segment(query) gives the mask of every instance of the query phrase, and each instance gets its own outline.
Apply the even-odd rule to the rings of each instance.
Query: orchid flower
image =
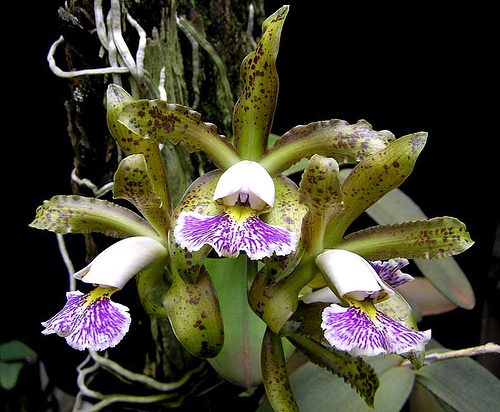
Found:
[[[88,349],[98,351],[116,346],[129,330],[131,319],[126,306],[112,302],[110,296],[122,288],[134,276],[141,271],[146,269],[165,258],[167,254],[165,247],[156,240],[146,237],[137,236],[121,240],[103,251],[85,268],[73,275],[86,283],[99,285],[92,291],[85,294],[78,291],[66,293],[67,302],[62,310],[53,317],[42,324],[46,329],[41,332],[45,335],[55,333],[65,338],[70,347],[80,350]]]
[[[284,228],[267,224],[259,219],[258,215],[267,211],[274,206],[275,189],[273,179],[259,163],[247,160],[234,164],[221,175],[214,192],[213,201],[224,206],[224,213],[214,216],[204,216],[195,212],[181,212],[178,218],[174,232],[175,239],[181,246],[191,252],[200,250],[203,245],[208,244],[212,246],[219,256],[232,257],[238,256],[240,250],[245,251],[250,258],[256,260],[271,256],[274,252],[279,256],[286,255],[294,251],[297,245],[297,237],[294,233]]]
[[[316,263],[327,281],[337,292],[344,302],[348,303],[348,307],[334,303],[323,310],[321,327],[324,331],[324,336],[333,347],[357,355],[373,356],[392,353],[402,354],[413,351],[422,351],[426,343],[430,340],[431,334],[430,330],[422,332],[409,328],[402,322],[393,319],[382,310],[377,308],[377,303],[389,299],[395,294],[394,290],[387,286],[395,287],[412,280],[411,276],[401,273],[400,268],[409,263],[406,259],[392,260],[384,263],[378,262],[371,264],[357,254],[347,251],[338,249],[325,251],[316,258]]]

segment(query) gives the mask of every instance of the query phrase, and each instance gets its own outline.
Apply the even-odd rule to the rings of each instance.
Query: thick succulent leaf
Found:
[[[225,379],[240,386],[248,388],[262,383],[261,364],[261,345],[266,326],[262,320],[253,313],[247,302],[247,276],[246,271],[247,259],[243,254],[235,259],[228,259],[222,258],[214,259],[210,258],[205,260],[205,266],[212,279],[218,294],[225,331],[225,339],[224,346],[220,354],[209,361],[212,366]],[[284,345],[285,357],[289,356],[294,348],[290,344]]]
[[[425,366],[416,373],[416,384],[417,388],[416,395],[411,397],[411,404],[416,406],[425,402],[426,407],[433,402],[439,404],[445,410],[451,410],[465,412],[484,412],[497,410],[500,403],[500,381],[492,373],[475,361],[469,358],[460,358],[437,362]],[[425,392],[419,389],[423,388]]]
[[[210,277],[204,268],[202,268],[196,283],[185,283],[177,273],[173,271],[173,282],[169,290],[164,294],[163,303],[173,330],[177,338],[186,349],[195,356],[202,358],[212,358],[218,355],[222,349],[224,342],[224,330],[219,303],[216,291]]]
[[[279,176],[274,179],[275,187],[275,200],[274,207],[267,213],[260,215],[261,219],[265,222],[269,224],[282,227],[290,231],[294,232],[299,240],[297,248],[295,251],[284,256],[278,256],[274,253],[272,257],[263,259],[268,278],[268,284],[272,284],[278,282],[289,274],[295,267],[298,263],[304,251],[304,243],[301,239],[301,230],[304,216],[307,212],[307,207],[300,203],[298,188],[293,181],[283,176]]]
[[[291,386],[298,404],[302,411],[328,412],[335,411],[366,412],[374,411],[379,412],[399,412],[403,407],[414,385],[414,373],[408,368],[398,366],[402,360],[397,356],[393,355],[369,359],[370,364],[374,367],[380,381],[380,385],[376,393],[373,407],[368,406],[361,397],[355,396],[351,388],[341,378],[334,376],[327,370],[311,363],[306,363],[290,375]],[[267,412],[272,410],[269,403],[265,402],[259,407],[258,412]]]
[[[205,152],[219,168],[226,169],[241,160],[240,156],[224,136],[218,135],[216,125],[202,122],[200,114],[184,106],[173,104],[160,100],[141,100],[126,104],[118,118],[118,122],[127,128],[131,133],[132,144],[135,144],[134,135],[158,144],[168,140],[175,144],[182,141],[191,151],[200,150]]]
[[[275,411],[300,411],[295,400],[289,382],[286,361],[283,351],[282,339],[278,337],[267,327],[262,344],[262,354],[261,361],[263,380],[267,396],[272,406]]]
[[[342,186],[344,194],[344,210],[332,219],[328,225],[325,238],[325,247],[332,248],[340,240],[348,226],[362,213],[390,191],[402,184],[412,171],[415,163],[426,142],[427,133],[415,133],[398,139],[392,142],[384,149],[364,159],[353,169],[344,182]]]
[[[107,122],[109,130],[126,156],[136,154],[143,154],[148,168],[148,172],[152,179],[152,184],[155,190],[156,195],[161,199],[162,207],[168,214],[171,210],[171,204],[169,194],[168,183],[166,177],[165,167],[161,157],[158,144],[145,136],[138,134],[121,124],[118,120],[125,106],[135,101],[124,89],[117,85],[112,84],[108,87],[106,100],[107,108]]]
[[[141,213],[155,229],[166,241],[170,220],[169,213],[162,201],[161,197],[155,192],[154,181],[149,172],[144,154],[129,155],[121,161],[114,176],[114,180],[113,193],[115,198],[121,198],[130,201]]]
[[[299,192],[300,194],[300,202],[306,205],[309,210],[303,222],[303,235],[307,251],[311,254],[317,254],[323,251],[323,242],[326,225],[331,218],[341,212],[343,208],[343,194],[340,181],[338,176],[339,168],[337,163],[334,159],[318,155],[314,155],[310,160],[302,176]]]
[[[263,33],[257,48],[244,59],[241,66],[241,72],[243,92],[235,107],[233,118],[233,134],[236,148],[243,158],[251,160],[259,161],[266,148],[269,135],[271,128],[278,95],[279,83],[276,67],[276,61],[282,29],[289,7],[283,6],[264,21],[262,28]]]
[[[315,154],[334,158],[339,164],[354,163],[385,148],[388,144],[394,140],[394,135],[388,131],[374,131],[368,122],[361,120],[353,125],[341,120],[335,119],[334,120],[322,121],[294,127],[277,140],[274,145],[268,148],[261,160],[262,165],[272,174],[281,173],[303,158],[309,158]]]
[[[439,259],[458,254],[468,249],[473,243],[463,223],[453,217],[443,217],[427,220],[422,220],[389,225],[374,226],[351,234],[345,237],[337,244],[336,248],[348,250],[358,254],[369,260],[386,260],[397,257],[411,259]]]
[[[297,335],[292,335],[287,337],[295,346],[305,354],[310,361],[320,366],[325,368],[332,373],[344,379],[345,382],[351,385],[365,401],[368,406],[373,406],[376,391],[379,386],[379,380],[372,366],[365,362],[359,357],[354,357],[346,352],[340,351],[307,338]]]
[[[172,228],[174,228],[178,217],[180,213],[190,211],[209,216],[214,216],[223,212],[223,208],[217,205],[213,200],[213,194],[219,178],[222,172],[218,170],[207,173],[200,177],[190,185],[181,201],[175,210],[172,216]],[[171,260],[181,278],[186,282],[196,282],[198,274],[202,266],[205,258],[211,250],[210,246],[206,245],[197,252],[190,252],[182,247],[176,242],[171,230],[169,237],[169,247]]]
[[[276,334],[281,336],[281,332],[284,325],[297,309],[299,292],[306,285],[314,278],[318,271],[313,259],[308,257],[302,258],[301,262],[293,272],[278,283],[271,283],[265,269],[260,271],[251,286],[248,299],[250,305],[253,310],[271,329]]]
[[[45,202],[37,210],[35,220],[29,225],[35,228],[48,230],[59,234],[99,232],[112,237],[123,238],[134,236],[145,236],[155,238],[159,237],[158,233],[154,230],[146,220],[128,209],[107,201],[93,198],[73,195],[69,196],[56,196]]]

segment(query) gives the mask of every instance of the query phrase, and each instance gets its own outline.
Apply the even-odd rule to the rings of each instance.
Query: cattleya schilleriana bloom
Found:
[[[250,259],[258,260],[270,256],[274,253],[279,256],[287,255],[297,248],[297,237],[294,233],[284,228],[267,224],[260,220],[258,214],[267,212],[274,206],[275,190],[273,179],[259,163],[247,160],[235,164],[225,171],[219,179],[213,195],[213,200],[225,208],[223,213],[215,216],[204,216],[193,211],[181,212],[178,218],[174,232],[175,239],[181,246],[191,252],[200,250],[206,244],[210,244],[220,256],[235,257],[242,251],[246,252]]]
[[[328,342],[337,349],[347,351],[357,355],[374,356],[381,354],[394,353],[401,354],[413,351],[422,351],[432,335],[430,331],[420,332],[409,328],[401,322],[394,320],[377,307],[377,303],[391,298],[395,293],[391,287],[396,287],[414,279],[399,270],[408,264],[407,259],[396,259],[385,262],[368,262],[361,257],[351,252],[339,249],[324,252],[316,258],[316,263],[328,281],[332,285],[344,302],[348,303],[348,307],[343,306],[339,303],[334,303],[323,310],[321,327]]]
[[[431,331],[417,331],[411,308],[395,288],[413,279],[399,270],[411,259],[438,259],[465,251],[472,243],[462,223],[452,218],[422,219],[404,223],[385,224],[345,235],[352,222],[407,179],[426,141],[427,133],[416,133],[396,139],[389,131],[376,131],[363,119],[354,124],[335,119],[297,126],[270,143],[270,134],[278,93],[276,62],[282,27],[289,9],[286,5],[264,21],[262,36],[255,51],[249,54],[242,63],[242,95],[234,107],[232,140],[218,134],[216,126],[201,121],[201,115],[184,106],[161,100],[135,100],[121,86],[110,84],[107,95],[108,127],[124,154],[114,178],[113,197],[129,200],[142,216],[104,200],[65,196],[55,197],[40,208],[32,226],[62,234],[98,232],[122,239],[104,251],[75,276],[84,282],[98,285],[91,293],[68,292],[65,308],[44,324],[44,334],[57,333],[76,349],[103,350],[116,345],[128,331],[131,319],[127,308],[109,299],[136,275],[138,292],[146,311],[168,320],[178,341],[195,356],[217,360],[211,365],[223,376],[243,386],[264,381],[270,400],[287,405],[286,409],[295,410],[286,377],[286,358],[281,341],[284,337],[310,357],[350,383],[372,405],[378,381],[372,367],[348,354],[375,356],[392,352],[419,361]],[[190,151],[202,151],[215,166],[176,191],[174,203],[159,145],[181,143]],[[225,336],[218,296],[224,297],[227,309],[246,320],[230,323],[232,331]],[[256,376],[236,376],[235,370],[262,364]],[[357,164],[343,180],[340,165]],[[301,171],[300,186],[284,174]],[[220,257],[241,259],[205,259],[212,249]],[[255,313],[259,317],[253,326],[249,320]],[[260,344],[263,351],[246,350]],[[247,339],[242,346],[235,337]],[[308,159],[308,165],[298,164],[303,159]],[[248,336],[259,336],[257,343]],[[239,276],[237,283],[229,276]]]
[[[112,347],[119,343],[129,329],[131,319],[126,306],[111,301],[110,296],[117,291],[124,287],[131,278],[141,271],[164,259],[167,255],[165,247],[153,238],[137,236],[121,240],[106,249],[100,254],[87,266],[78,272],[74,276],[86,283],[98,285],[94,290],[86,294],[76,291],[67,293],[67,302],[63,309],[53,317],[42,324],[45,328],[42,333],[47,334],[56,333],[64,338],[71,347],[80,350],[88,349],[97,351]]]

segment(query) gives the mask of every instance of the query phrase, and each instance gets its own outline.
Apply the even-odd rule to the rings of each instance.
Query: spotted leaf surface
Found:
[[[276,61],[282,29],[288,10],[288,6],[284,6],[266,19],[263,24],[262,37],[256,49],[243,60],[241,70],[243,92],[235,107],[233,119],[233,131],[236,147],[244,158],[258,161],[267,146],[267,142],[272,124],[278,93],[279,83],[276,67]]]

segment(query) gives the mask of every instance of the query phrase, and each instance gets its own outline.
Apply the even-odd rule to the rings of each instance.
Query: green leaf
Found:
[[[289,412],[300,411],[292,393],[289,381],[285,358],[282,345],[282,339],[278,337],[267,327],[262,344],[262,372],[264,384],[267,396],[272,406],[275,411],[291,411]]]
[[[11,390],[16,386],[19,376],[24,365],[22,362],[12,362],[8,363],[0,362],[0,387],[6,390]]]
[[[213,200],[213,194],[219,178],[222,172],[219,169],[208,173],[200,177],[190,185],[181,201],[175,210],[172,216],[172,228],[174,228],[178,217],[182,211],[192,211],[203,215],[214,216],[223,212],[223,208],[217,205]],[[186,282],[196,283],[198,274],[203,264],[204,259],[212,249],[210,245],[206,245],[196,252],[190,252],[186,249],[182,248],[176,242],[172,232],[169,238],[169,247],[171,260],[181,278]]]
[[[412,171],[415,163],[426,142],[427,133],[415,133],[398,139],[392,142],[384,149],[362,160],[350,173],[342,185],[345,205],[344,210],[330,221],[327,228],[325,240],[325,247],[332,248],[339,241],[350,224],[362,213],[387,193],[402,184]]]
[[[469,248],[473,244],[464,224],[455,218],[446,217],[388,225],[376,226],[355,232],[345,237],[335,247],[348,250],[358,254],[369,260],[385,260],[396,257],[412,259],[438,259],[461,253]]]
[[[45,202],[37,209],[36,216],[30,227],[48,230],[59,234],[99,232],[112,237],[123,238],[134,236],[145,236],[158,239],[158,234],[146,220],[130,210],[107,201],[103,200],[72,195],[73,196],[56,196]]]
[[[359,357],[354,357],[346,352],[340,351],[328,346],[323,345],[310,339],[297,335],[292,335],[287,337],[295,346],[305,354],[310,361],[320,366],[325,368],[332,373],[344,379],[365,401],[367,405],[373,406],[375,394],[379,385],[378,377],[373,368]]]
[[[106,103],[107,105],[107,121],[108,127],[112,135],[126,156],[137,154],[143,154],[148,168],[148,172],[152,179],[152,184],[155,190],[156,195],[161,199],[162,206],[168,214],[171,210],[171,206],[165,167],[160,154],[158,144],[144,136],[135,133],[120,123],[118,119],[126,105],[136,101],[124,89],[117,85],[112,84],[108,86]]]
[[[194,355],[201,358],[212,358],[218,355],[222,349],[224,342],[224,329],[216,291],[208,273],[202,267],[196,283],[185,283],[177,273],[173,272],[173,282],[170,288],[164,295],[163,304],[176,337],[187,350]]]
[[[461,412],[487,412],[497,410],[500,403],[500,381],[490,372],[478,363],[469,358],[460,358],[436,362],[426,366],[416,372],[416,382],[417,386],[421,386],[431,393],[440,403],[445,406],[445,410],[449,408]]]
[[[279,83],[276,67],[276,61],[283,24],[289,10],[289,6],[284,6],[265,20],[262,26],[262,37],[255,51],[246,56],[241,65],[241,72],[243,92],[234,109],[233,122],[233,130],[235,145],[242,157],[249,160],[259,161],[266,148],[271,128],[278,95]]]
[[[129,155],[121,161],[115,174],[114,179],[113,193],[115,198],[121,198],[130,201],[141,213],[155,229],[155,230],[167,240],[167,233],[170,223],[170,219],[169,212],[164,205],[160,196],[156,193],[153,179],[149,172],[144,154]]]
[[[0,344],[0,361],[15,361],[20,360],[24,361],[29,360],[33,360],[38,357],[36,353],[28,346],[24,343],[18,340],[13,340]]]
[[[140,136],[144,139],[156,143],[163,143],[166,139],[175,144],[183,141],[190,151],[202,150],[210,157],[219,168],[226,169],[241,160],[240,156],[224,136],[218,135],[216,125],[202,122],[200,114],[184,106],[173,104],[160,100],[141,100],[126,104],[118,118],[118,122],[127,128],[131,133],[131,144],[136,144],[135,136]]]
[[[323,242],[324,236],[327,223],[331,218],[341,212],[344,206],[342,189],[338,175],[339,167],[337,163],[334,159],[318,155],[314,155],[310,160],[302,176],[299,192],[300,194],[300,202],[306,205],[309,210],[303,222],[302,229],[304,240],[308,252],[315,255],[324,251]]]
[[[414,262],[426,278],[447,298],[458,306],[465,309],[472,309],[475,305],[475,297],[474,292],[470,283],[454,258],[449,257],[444,259],[434,260],[431,261],[427,260],[415,259]]]
[[[224,347],[219,355],[209,361],[212,366],[223,378],[237,385],[248,388],[262,383],[261,362],[261,342],[267,326],[255,314],[248,305],[247,296],[247,257],[241,254],[238,258],[234,259],[219,258],[215,259],[210,258],[205,260],[205,265],[214,283],[219,298],[225,333]],[[289,344],[284,347],[286,358],[290,355],[293,347]]]
[[[354,163],[385,148],[388,144],[394,140],[394,135],[388,131],[374,131],[368,122],[361,120],[353,125],[341,120],[336,119],[325,121],[321,121],[294,127],[277,140],[274,145],[268,148],[261,160],[261,164],[272,174],[281,173],[303,158],[309,158],[315,154],[334,158],[339,164]]]
[[[346,384],[342,378],[334,376],[328,371],[312,363],[306,363],[290,375],[290,382],[297,402],[301,411],[328,412],[334,411],[359,412],[397,412],[401,411],[414,385],[414,374],[409,368],[397,366],[402,362],[399,356],[391,355],[387,356],[365,359],[373,366],[378,377],[380,384],[375,395],[373,407],[368,406],[361,397],[355,396],[350,386]],[[272,410],[267,400],[259,407],[258,412],[267,412]]]

